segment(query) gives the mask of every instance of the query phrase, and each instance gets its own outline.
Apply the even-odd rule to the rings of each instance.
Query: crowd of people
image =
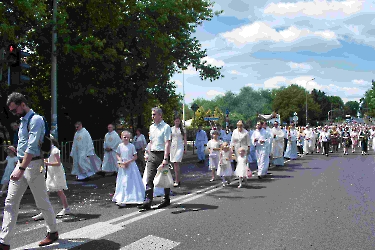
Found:
[[[169,206],[171,188],[181,186],[180,164],[187,149],[186,132],[179,117],[175,117],[173,127],[164,122],[162,109],[156,107],[151,110],[153,123],[149,129],[149,143],[138,128],[135,137],[127,129],[118,135],[113,124],[108,125],[108,132],[104,137],[104,152],[103,161],[96,155],[93,142],[89,133],[79,121],[75,125],[76,131],[70,155],[73,159],[72,174],[80,181],[85,181],[95,174],[105,175],[109,173],[116,176],[116,187],[112,200],[121,208],[131,204],[138,204],[140,211],[150,210],[154,196],[163,196],[162,202],[152,208],[160,209]],[[249,167],[250,163],[257,163],[257,178],[261,179],[265,177],[270,165],[283,166],[285,158],[293,160],[308,154],[321,153],[327,156],[343,148],[343,155],[347,155],[351,148],[353,154],[360,146],[362,155],[367,154],[369,148],[375,147],[375,126],[370,128],[366,125],[346,124],[318,127],[296,127],[292,121],[289,126],[281,127],[276,120],[270,129],[266,121],[258,121],[254,130],[246,130],[242,121],[237,121],[237,129],[232,130],[214,126],[208,135],[200,126],[195,139],[199,164],[206,164],[211,173],[210,182],[214,182],[219,175],[223,186],[229,185],[234,175],[239,178],[238,188],[242,187],[253,174]],[[47,237],[40,242],[39,246],[50,245],[58,239],[56,219],[71,213],[64,191],[68,189],[57,141],[51,136],[52,143],[49,157],[44,159],[41,149],[45,132],[45,124],[43,118],[35,113],[28,105],[27,101],[22,94],[15,92],[8,96],[7,105],[10,111],[21,119],[17,139],[17,148],[10,146],[7,150],[8,156],[4,162],[8,165],[1,181],[2,186],[0,194],[6,193],[3,222],[0,234],[0,249],[9,249],[10,240],[13,235],[21,198],[29,185],[40,213],[32,218],[36,220],[44,219],[47,230]],[[154,183],[159,172],[166,173],[173,167],[174,171],[174,183],[158,187]],[[49,200],[50,192],[56,192],[64,208],[56,215]],[[204,159],[208,154],[208,162]]]
[[[328,157],[330,153],[337,153],[342,150],[343,156],[348,155],[350,150],[353,153],[360,150],[362,155],[367,155],[370,148],[375,150],[375,126],[353,123],[343,123],[312,127],[309,125],[296,127],[294,121],[290,122],[289,126],[280,127],[278,121],[274,122],[272,129],[269,129],[267,121],[261,121],[257,122],[255,129],[246,130],[242,121],[238,121],[236,129],[232,130],[228,129],[224,130],[219,126],[213,126],[209,134],[212,139],[208,140],[207,133],[199,127],[196,137],[195,143],[198,151],[198,163],[205,163],[205,155],[208,154],[208,165],[212,175],[210,181],[214,181],[217,175],[221,177],[224,187],[228,182],[223,179],[223,176],[233,175],[239,177],[240,181],[238,188],[242,187],[242,180],[252,175],[251,174],[248,166],[244,166],[241,153],[246,154],[246,163],[256,163],[258,167],[257,176],[260,179],[264,178],[270,165],[279,166],[283,166],[286,159],[291,160],[295,160],[300,157],[311,154],[321,154]],[[239,166],[241,171],[225,171],[227,161],[231,162],[231,169],[236,170]],[[226,148],[230,150],[231,157],[225,156]]]

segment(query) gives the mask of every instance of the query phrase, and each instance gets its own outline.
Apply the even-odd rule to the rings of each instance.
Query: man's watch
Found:
[[[26,169],[22,167],[19,167],[19,170],[25,171]]]

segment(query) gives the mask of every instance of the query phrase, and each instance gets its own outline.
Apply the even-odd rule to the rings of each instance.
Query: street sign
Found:
[[[220,119],[217,117],[204,117],[204,121],[216,121]]]
[[[195,103],[193,103],[191,107],[191,109],[195,112],[198,110],[199,106]]]

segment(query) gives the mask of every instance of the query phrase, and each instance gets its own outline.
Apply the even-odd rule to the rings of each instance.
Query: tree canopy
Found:
[[[124,1],[120,0],[86,0],[80,1],[68,0],[58,2],[58,15],[56,25],[58,35],[57,48],[58,72],[58,91],[59,137],[63,140],[71,140],[74,121],[81,120],[95,138],[103,136],[106,124],[120,119],[129,127],[147,127],[150,123],[150,107],[156,105],[161,106],[164,110],[166,120],[171,122],[176,112],[182,113],[181,97],[175,94],[175,85],[170,80],[172,75],[190,65],[198,71],[202,80],[215,80],[221,77],[220,68],[209,64],[205,60],[207,53],[201,48],[201,44],[193,35],[197,26],[203,22],[208,21],[220,12],[213,12],[213,2],[202,0],[194,1],[172,0],[155,1],[137,0]],[[9,88],[2,86],[2,93],[7,94],[14,90],[22,90],[32,101],[32,108],[47,115],[50,111],[50,85],[52,25],[52,1],[28,0],[29,1],[0,2],[0,9],[4,14],[1,18],[0,32],[3,46],[10,42],[19,43],[21,49],[28,49],[33,53],[28,62],[31,66],[30,73],[32,80],[29,84],[21,87],[13,86]]]

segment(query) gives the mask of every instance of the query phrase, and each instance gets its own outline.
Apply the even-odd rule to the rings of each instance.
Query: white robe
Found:
[[[74,138],[72,148],[70,155],[73,159],[73,163],[72,174],[77,176],[78,179],[84,179],[93,175],[100,170],[101,162],[100,158],[95,154],[94,146],[90,135],[88,131],[84,128],[80,129],[82,130],[76,132]]]
[[[261,130],[255,130],[252,135],[251,139],[251,143],[254,144],[255,148],[257,161],[258,169],[258,176],[262,176],[266,175],[268,170],[269,164],[269,145],[271,141],[271,140],[270,136],[272,135],[262,128]],[[264,140],[264,143],[260,143],[259,140]],[[258,139],[258,141],[254,143],[254,139]]]
[[[314,132],[310,129],[306,129],[305,132],[305,138],[303,147],[303,151],[306,153],[312,153],[314,149],[315,145],[315,139]]]
[[[277,158],[283,158],[284,144],[284,137],[285,135],[283,130],[279,128],[275,128],[275,127],[271,129],[272,137],[273,138],[272,145],[271,155],[274,159]],[[277,135],[276,136],[276,137],[273,136]]]
[[[113,131],[109,132],[105,135],[103,147],[104,148],[104,154],[102,167],[102,171],[109,172],[116,172],[118,171],[116,154],[116,150],[119,144],[122,142],[117,132]],[[110,148],[113,150],[108,152],[106,151],[105,151],[106,148]]]

